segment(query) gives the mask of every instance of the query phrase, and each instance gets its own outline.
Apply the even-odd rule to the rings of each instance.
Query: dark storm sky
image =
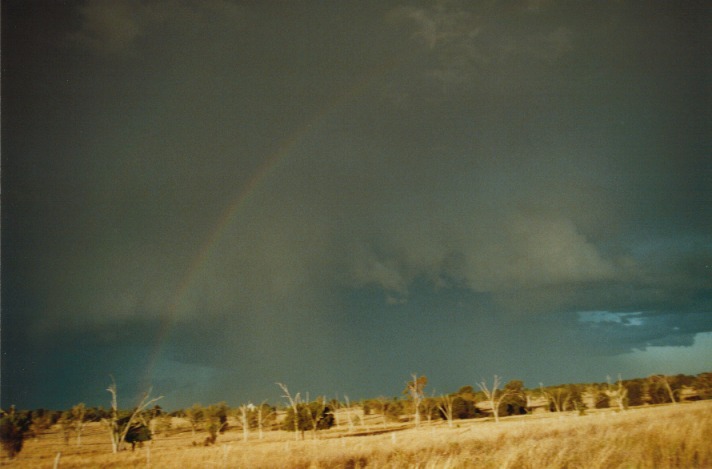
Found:
[[[411,371],[428,375],[430,391],[449,392],[495,374],[529,385],[604,381],[607,374],[634,377],[657,373],[695,373],[712,370],[712,188],[711,11],[706,2],[564,1],[403,2],[59,1],[16,1],[2,4],[2,406],[65,408],[78,402],[108,405],[109,374],[115,375],[123,405],[151,385],[168,409],[225,400],[230,404],[279,398],[278,380],[296,391],[356,398],[399,394]]]

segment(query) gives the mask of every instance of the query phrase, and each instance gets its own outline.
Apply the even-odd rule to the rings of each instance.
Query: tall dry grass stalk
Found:
[[[682,405],[631,409],[624,412],[604,411],[582,416],[574,414],[551,414],[502,419],[499,424],[489,421],[459,421],[453,429],[444,422],[412,429],[362,436],[351,436],[344,428],[321,432],[319,438],[295,441],[292,433],[277,431],[265,433],[265,438],[244,442],[241,432],[233,430],[220,437],[215,447],[192,447],[190,429],[167,436],[158,436],[150,448],[111,454],[110,443],[99,427],[88,426],[82,447],[64,446],[59,429],[29,442],[15,461],[1,460],[10,467],[52,468],[57,453],[62,452],[59,468],[175,467],[188,468],[330,468],[334,467],[423,468],[669,468],[695,468],[712,467],[712,400]],[[373,430],[383,430],[379,424]]]

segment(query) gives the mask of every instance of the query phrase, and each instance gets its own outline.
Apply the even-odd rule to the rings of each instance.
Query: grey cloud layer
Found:
[[[498,341],[512,346],[513,354],[486,358],[516,366],[525,344],[544,347],[551,342],[580,356],[623,352],[648,345],[689,344],[696,333],[712,330],[710,281],[712,260],[708,135],[703,125],[710,117],[703,71],[708,68],[695,7],[651,10],[642,5],[590,7],[583,13],[556,2],[518,2],[487,7],[454,2],[383,7],[378,3],[331,8],[206,2],[126,2],[86,3],[62,10],[71,29],[45,33],[41,19],[28,20],[27,36],[63,40],[20,42],[24,34],[15,32],[9,43],[4,153],[12,155],[3,172],[3,306],[34,344],[44,344],[60,330],[72,338],[90,329],[94,347],[120,347],[126,340],[116,325],[139,343],[150,342],[163,321],[171,324],[165,349],[174,366],[235,368],[273,380],[285,368],[298,369],[298,352],[333,365],[344,359],[360,371],[383,368],[357,353],[364,343],[391,357],[411,340],[436,345],[447,338],[468,354],[477,345],[495,351]],[[582,323],[577,313],[589,311],[640,313],[641,325]],[[244,199],[201,263],[201,253],[232,204]],[[246,198],[244,189],[274,154],[284,155]],[[373,339],[384,326],[394,342],[392,351]],[[526,320],[531,336],[513,326]],[[452,320],[458,330],[439,328]]]
[[[648,213],[659,199],[629,200],[629,193],[684,189],[681,174],[644,174],[649,159],[661,166],[680,156],[659,152],[650,156],[639,150],[626,155],[638,134],[649,135],[650,129],[632,130],[612,123],[625,108],[612,110],[613,116],[596,115],[594,97],[586,83],[566,85],[574,98],[556,96],[555,85],[566,78],[550,62],[551,56],[572,52],[572,41],[581,40],[587,29],[574,38],[557,20],[539,19],[543,13],[524,6],[506,15],[499,11],[493,15],[445,2],[427,8],[405,7],[385,13],[386,17],[400,16],[415,23],[415,34],[403,30],[405,42],[423,43],[439,62],[456,66],[464,59],[474,71],[460,80],[466,99],[457,103],[446,95],[433,100],[412,94],[407,118],[399,123],[377,120],[378,130],[364,121],[375,108],[363,108],[353,117],[338,109],[334,117],[359,129],[353,139],[375,142],[334,141],[328,148],[308,147],[287,156],[290,173],[269,176],[262,191],[277,189],[281,192],[256,199],[252,215],[238,214],[233,233],[226,233],[222,244],[230,270],[201,279],[211,288],[198,286],[186,298],[185,314],[203,307],[224,309],[294,297],[297,292],[325,289],[337,278],[347,287],[375,284],[396,295],[407,296],[408,286],[419,276],[495,294],[515,291],[524,296],[511,307],[527,308],[528,293],[543,287],[558,297],[562,288],[576,297],[575,289],[655,277],[658,266],[632,255],[629,244],[607,249],[623,235],[637,236],[625,217],[643,213],[642,223],[652,222],[654,231],[668,223]],[[113,3],[108,9],[91,3],[79,9],[83,22],[74,39],[105,54],[135,47],[139,36],[150,42],[151,26],[172,27],[180,20],[204,28],[203,16],[221,17],[230,11],[236,19],[240,10],[223,1],[195,8],[161,3],[140,7],[130,3]],[[97,284],[95,299],[82,298],[106,318],[168,308],[182,275],[159,268],[162,261],[147,251],[138,271],[116,265],[118,278]],[[538,74],[550,77],[552,83],[535,89],[526,84],[522,96],[502,98],[499,108],[476,109],[483,100],[500,99],[480,95],[477,89],[483,74],[515,83],[527,79],[509,76],[511,65],[519,60],[544,62]],[[443,124],[433,118],[450,112],[456,128],[469,120],[469,132],[440,128],[430,141],[410,153],[401,153],[400,140],[418,141]],[[190,184],[188,173],[179,174],[169,158],[141,155],[154,175],[164,171],[179,184]],[[242,151],[229,149],[239,138],[227,138],[217,154],[206,157],[221,166],[231,165]],[[192,191],[208,203],[239,194],[239,179],[231,189],[227,179],[215,194]],[[564,124],[557,107],[578,100],[582,106],[571,114],[575,125]],[[530,37],[512,38],[523,15],[536,25]],[[140,283],[154,287],[136,288],[135,275],[144,276],[146,265],[154,265],[161,280],[142,279]],[[166,218],[159,211],[181,201],[177,191],[173,199],[155,200],[155,217]],[[599,125],[620,141],[594,143]],[[208,237],[209,225],[190,239],[198,244]],[[190,132],[207,143],[211,134],[195,130]],[[498,55],[475,61],[476,50]],[[141,182],[128,197],[144,195]],[[324,123],[322,140],[335,130]],[[559,300],[550,300],[538,308],[555,307]],[[233,287],[245,293],[237,300],[232,297]],[[188,262],[175,260],[176,267],[188,269]],[[532,103],[549,94],[552,102]],[[185,56],[188,67],[198,59]],[[669,213],[683,209],[667,204]],[[247,175],[256,168],[247,166],[243,174]],[[397,142],[378,142],[393,137]],[[637,162],[621,164],[620,159]]]

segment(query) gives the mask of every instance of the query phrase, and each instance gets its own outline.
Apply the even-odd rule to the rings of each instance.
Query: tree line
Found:
[[[64,411],[40,409],[19,411],[12,407],[6,411],[0,410],[0,437],[4,451],[12,458],[21,451],[24,439],[38,435],[58,425],[65,444],[81,445],[83,429],[88,422],[102,422],[108,432],[113,452],[119,452],[129,443],[132,448],[151,440],[153,436],[171,431],[174,417],[181,418],[188,422],[193,438],[193,445],[214,445],[219,436],[230,429],[240,431],[245,442],[254,434],[261,439],[266,431],[279,429],[294,432],[296,439],[303,438],[308,431],[315,439],[318,432],[336,425],[348,427],[351,432],[360,422],[360,418],[371,416],[385,428],[396,422],[418,426],[425,421],[444,420],[452,427],[456,420],[488,417],[498,422],[500,417],[527,414],[539,411],[560,412],[577,411],[584,414],[588,409],[613,408],[624,410],[631,406],[651,405],[712,398],[712,372],[695,375],[658,375],[627,380],[607,378],[605,382],[581,384],[567,384],[526,388],[521,380],[511,380],[505,383],[497,375],[490,381],[483,379],[474,386],[466,385],[453,393],[437,395],[428,391],[428,379],[425,375],[412,374],[405,384],[400,396],[369,398],[352,404],[346,395],[343,400],[319,395],[314,399],[290,392],[286,384],[276,383],[282,393],[282,406],[272,406],[265,401],[257,405],[250,403],[231,408],[224,402],[204,406],[199,403],[168,413],[157,404],[161,397],[151,397],[150,391],[143,396],[137,405],[128,410],[119,410],[117,385],[113,380],[107,390],[111,396],[110,408],[92,407],[79,403]],[[227,417],[232,417],[232,429]]]

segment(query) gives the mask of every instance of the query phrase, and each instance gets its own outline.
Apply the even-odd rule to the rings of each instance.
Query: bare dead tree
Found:
[[[70,413],[71,417],[72,425],[77,436],[77,446],[81,446],[81,439],[82,433],[85,423],[84,421],[86,413],[85,403],[79,403],[71,408]]]
[[[345,409],[346,409],[347,418],[348,430],[351,434],[354,430],[354,425],[353,420],[352,410],[349,399],[347,395],[344,395],[344,397],[346,405]]]
[[[667,378],[667,376],[660,374],[662,375],[655,375],[651,376],[652,379],[663,385],[667,392],[673,404],[677,404],[678,403],[675,398],[674,392],[671,387]]]
[[[251,403],[241,405],[238,409],[238,420],[242,428],[243,436],[243,441],[248,441],[249,437],[249,429],[250,425],[249,416],[250,411],[254,411],[254,407]]]
[[[438,402],[434,395],[434,391],[431,396],[424,396],[422,403],[422,408],[425,414],[425,418],[427,419],[428,424],[431,424],[434,411],[438,408]]]
[[[561,412],[565,410],[569,404],[571,396],[570,392],[566,388],[558,387],[552,390],[551,392],[547,391],[543,388],[543,384],[540,383],[540,388],[541,392],[550,404],[554,406],[556,412]]]
[[[548,399],[546,395],[542,389],[544,384],[540,383],[540,391],[532,390],[525,392],[526,403],[526,407],[528,410],[528,412],[531,412],[535,406],[535,403],[542,398],[546,399],[548,404]]]
[[[71,434],[72,427],[73,427],[71,419],[71,415],[70,411],[65,411],[62,415],[58,422],[62,433],[63,439],[65,445],[69,445],[69,441]]]
[[[111,408],[112,409],[111,416],[107,423],[109,427],[110,435],[112,446],[112,452],[116,454],[119,450],[119,447],[121,431],[118,424],[118,419],[117,386],[112,375],[112,384],[106,390],[112,395]]]
[[[134,409],[125,423],[120,424],[118,405],[117,390],[116,383],[112,375],[112,384],[106,389],[112,395],[111,408],[111,417],[106,421],[109,428],[112,446],[112,452],[115,453],[123,449],[123,444],[127,434],[134,423],[138,422],[141,414],[147,407],[159,400],[164,396],[160,396],[155,398],[150,398],[151,389],[145,393],[139,403]]]
[[[377,399],[378,405],[379,403],[382,419],[383,428],[387,428],[388,425],[386,416],[388,407],[388,399],[384,396],[379,396]]]
[[[446,419],[450,428],[454,427],[453,426],[453,408],[454,408],[453,404],[455,398],[451,395],[441,395],[440,399],[438,402],[438,408],[443,415]]]
[[[423,376],[418,377],[416,373],[411,374],[412,380],[407,382],[406,385],[405,391],[411,398],[414,408],[414,418],[415,426],[418,427],[421,421],[420,410],[421,403],[424,398],[424,389],[427,383],[427,378]]]
[[[498,376],[494,375],[492,387],[491,390],[484,379],[477,385],[485,395],[491,406],[495,421],[497,424],[499,421],[499,407],[502,401],[510,393],[509,391],[497,392],[502,379]]]
[[[288,400],[289,404],[292,409],[294,413],[294,422],[295,440],[299,440],[299,418],[298,405],[301,401],[300,395],[298,392],[293,398],[286,385],[280,383],[276,383],[282,390],[285,394],[282,396]]]
[[[264,422],[273,414],[271,409],[266,413],[264,407],[265,407],[266,401],[264,401],[257,407],[257,420],[259,436],[260,441],[264,436],[263,432]]]
[[[608,394],[610,398],[612,398],[619,408],[622,411],[626,409],[627,397],[628,393],[627,389],[623,384],[620,374],[619,373],[617,384],[615,388],[611,385],[611,380],[610,376],[607,376],[608,390]]]

